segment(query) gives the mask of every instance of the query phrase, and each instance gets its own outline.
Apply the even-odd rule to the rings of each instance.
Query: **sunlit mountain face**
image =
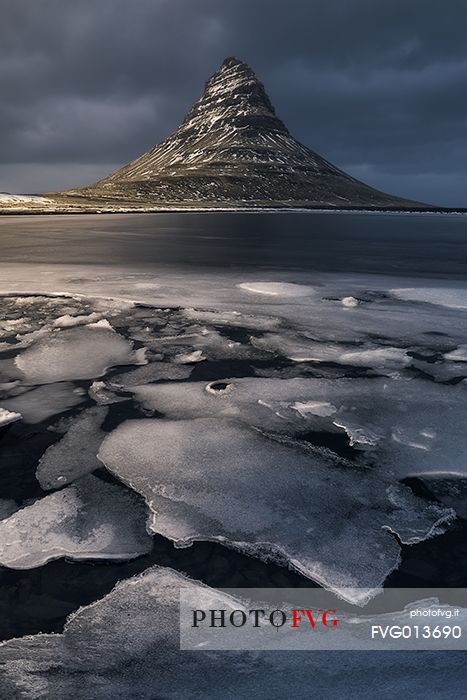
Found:
[[[95,199],[126,200],[140,205],[146,203],[190,203],[202,206],[207,204],[231,206],[247,205],[266,206],[308,206],[319,205],[337,207],[352,206],[402,208],[421,205],[379,192],[349,176],[296,140],[278,117],[262,84],[248,65],[232,56],[226,59],[220,68],[207,82],[203,94],[188,113],[179,128],[168,137],[135,160],[96,183],[65,194]]]

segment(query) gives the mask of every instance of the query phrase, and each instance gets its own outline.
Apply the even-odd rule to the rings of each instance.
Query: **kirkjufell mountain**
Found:
[[[411,209],[431,208],[426,205],[392,196],[376,190],[350,176],[296,140],[278,117],[263,85],[248,65],[233,56],[225,60],[218,71],[207,81],[203,94],[190,110],[181,124],[171,135],[135,160],[91,185],[45,196],[53,207],[93,210],[192,208],[297,208],[301,207]],[[41,204],[41,209],[50,208],[50,204]]]

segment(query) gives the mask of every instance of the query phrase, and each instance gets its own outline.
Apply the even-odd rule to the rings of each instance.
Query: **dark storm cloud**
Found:
[[[47,190],[91,180],[147,149],[177,126],[187,109],[202,91],[202,84],[227,55],[234,54],[249,62],[263,80],[280,116],[299,139],[342,167],[373,184],[402,194],[449,204],[466,205],[467,155],[467,43],[465,39],[467,4],[462,0],[321,0],[205,0],[0,0],[0,189]]]

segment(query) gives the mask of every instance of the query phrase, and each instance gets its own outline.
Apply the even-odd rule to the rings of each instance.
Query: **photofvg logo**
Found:
[[[388,589],[372,592],[356,589],[339,589],[339,597],[322,589],[254,589],[216,590],[205,587],[180,589],[180,649],[201,650],[387,650],[467,649],[467,605],[467,589],[446,589],[435,594],[425,589]]]
[[[255,628],[261,628],[265,623],[277,630],[287,625],[292,629],[297,629],[303,624],[313,631],[325,628],[335,629],[339,624],[340,620],[336,617],[337,609],[320,609],[306,608],[287,610],[277,608],[271,611],[260,608],[246,610],[242,609],[229,610],[225,608],[221,609],[196,609],[192,611],[192,628],[198,628],[202,625],[206,625],[211,628],[223,628],[230,627],[239,628],[249,625]]]

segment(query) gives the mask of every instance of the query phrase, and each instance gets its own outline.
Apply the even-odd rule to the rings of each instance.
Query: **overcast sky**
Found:
[[[175,128],[202,91],[204,82],[228,55],[235,55],[249,63],[264,83],[279,115],[298,139],[340,167],[372,185],[398,195],[444,205],[467,206],[467,4],[466,0],[161,0],[0,0],[0,192],[42,192],[91,182],[151,147]]]

